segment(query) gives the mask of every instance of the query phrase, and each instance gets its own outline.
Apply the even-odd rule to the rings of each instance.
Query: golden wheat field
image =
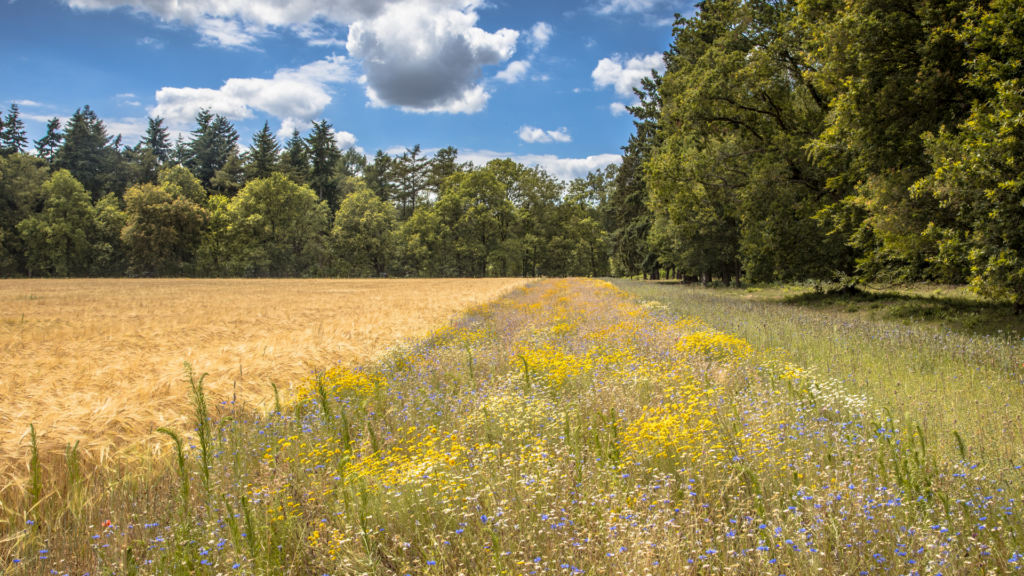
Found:
[[[364,359],[387,346],[440,325],[455,312],[493,299],[524,281],[511,279],[371,280],[18,280],[0,281],[0,443],[0,479],[25,476],[29,424],[34,423],[43,452],[62,451],[66,443],[80,441],[82,456],[95,462],[104,460],[114,451],[146,445],[160,425],[183,429],[187,405],[183,363],[190,362],[198,373],[208,373],[206,381],[215,408],[230,409],[230,401],[263,410],[273,405],[272,381],[284,394],[315,369]]]

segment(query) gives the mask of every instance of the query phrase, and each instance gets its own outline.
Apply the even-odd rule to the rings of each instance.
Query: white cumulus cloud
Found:
[[[515,51],[520,32],[504,28],[491,32],[477,27],[477,10],[487,5],[486,0],[59,0],[71,7],[82,10],[108,10],[125,7],[169,23],[180,23],[197,29],[204,42],[230,48],[258,49],[258,40],[286,28],[316,47],[344,45],[352,57],[360,60],[365,73],[365,87],[370,106],[392,106],[411,112],[475,113],[484,108],[490,96],[485,83],[479,82],[483,66],[497,65],[509,59]],[[531,31],[529,39],[536,49],[546,44],[552,32],[550,25],[538,22]],[[144,37],[139,44],[159,48],[163,43]],[[333,34],[347,25],[349,34],[344,42]]]
[[[602,88],[612,85],[618,95],[627,96],[632,96],[634,87],[640,88],[642,79],[650,75],[652,69],[664,73],[665,67],[662,54],[656,53],[647,56],[630,58],[627,62],[619,55],[608,58],[601,59],[592,73],[595,87]]]
[[[611,112],[613,116],[619,116],[628,113],[628,109],[626,108],[626,104],[619,102],[613,102],[609,107]]]
[[[150,111],[151,115],[164,117],[170,126],[182,127],[190,124],[198,111],[204,108],[233,120],[241,120],[253,117],[255,111],[262,111],[282,120],[282,130],[308,127],[310,122],[319,116],[332,99],[329,84],[353,81],[354,77],[349,61],[340,56],[334,56],[294,69],[280,69],[271,79],[253,78],[234,78],[227,80],[219,89],[187,87],[183,88],[165,87],[156,92],[157,105]]]
[[[571,137],[568,133],[567,128],[563,127],[555,131],[548,131],[530,126],[524,124],[516,133],[521,140],[530,143],[540,143],[559,142],[564,143],[571,142]]]
[[[477,165],[482,165],[491,160],[509,158],[517,162],[530,166],[541,166],[556,178],[567,180],[584,176],[597,169],[602,169],[611,164],[619,164],[622,156],[615,154],[602,154],[590,156],[583,158],[562,158],[555,155],[517,155],[484,150],[475,150],[464,151],[460,150],[459,155],[460,161],[472,161]]]
[[[551,25],[545,22],[538,22],[531,28],[529,41],[535,52],[544,48],[548,43],[553,33],[553,29]]]
[[[511,84],[517,83],[524,78],[531,65],[530,61],[524,61],[520,60],[511,62],[506,69],[495,75],[495,79]]]
[[[367,95],[373,107],[396,106],[406,111],[424,112],[473,113],[483,109],[490,95],[482,85],[477,83],[483,65],[499,64],[511,57],[515,50],[519,33],[508,28],[491,33],[475,27],[478,17],[474,10],[441,9],[428,3],[409,3],[401,5],[388,5],[376,18],[355,22],[349,27],[347,50],[354,57],[362,59]]]

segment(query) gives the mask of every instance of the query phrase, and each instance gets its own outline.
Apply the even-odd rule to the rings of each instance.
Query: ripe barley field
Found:
[[[198,373],[208,373],[206,384],[214,411],[243,406],[264,411],[275,398],[270,383],[275,382],[286,402],[290,389],[315,370],[367,360],[384,347],[442,325],[454,312],[491,300],[524,282],[516,279],[358,280],[211,280],[170,279],[159,280],[0,280],[0,406],[0,479],[8,481],[26,476],[30,424],[34,424],[43,452],[62,452],[68,442],[78,442],[83,460],[101,462],[116,451],[148,445],[159,426],[183,427],[187,385],[183,378],[183,364],[188,361]]]

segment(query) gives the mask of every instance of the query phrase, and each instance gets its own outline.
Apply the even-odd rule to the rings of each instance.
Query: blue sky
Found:
[[[0,0],[0,104],[19,103],[31,139],[41,137],[47,117],[68,117],[75,109],[88,103],[106,123],[111,134],[120,133],[133,144],[144,130],[147,116],[161,115],[174,132],[191,130],[196,111],[204,106],[233,120],[245,145],[265,121],[284,138],[295,128],[305,131],[313,120],[327,119],[335,127],[339,144],[372,154],[378,149],[395,152],[418,143],[427,151],[451,145],[460,149],[460,158],[478,161],[509,156],[529,164],[540,164],[562,178],[579,176],[614,161],[632,128],[631,119],[621,108],[633,100],[630,88],[660,62],[660,54],[670,43],[672,14],[692,12],[691,0],[490,0]]]

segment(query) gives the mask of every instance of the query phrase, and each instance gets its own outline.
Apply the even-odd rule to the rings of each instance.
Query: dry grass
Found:
[[[358,361],[401,339],[423,333],[464,308],[493,299],[524,281],[513,279],[452,280],[0,280],[0,446],[0,480],[27,476],[28,428],[34,422],[44,452],[62,451],[65,443],[79,441],[83,459],[98,463],[126,447],[154,446],[156,427],[184,428],[187,384],[183,380],[183,362],[189,361],[199,373],[210,373],[206,381],[214,406],[228,410],[234,397],[238,406],[269,408],[274,401],[269,382],[275,382],[284,394],[316,368]]]

